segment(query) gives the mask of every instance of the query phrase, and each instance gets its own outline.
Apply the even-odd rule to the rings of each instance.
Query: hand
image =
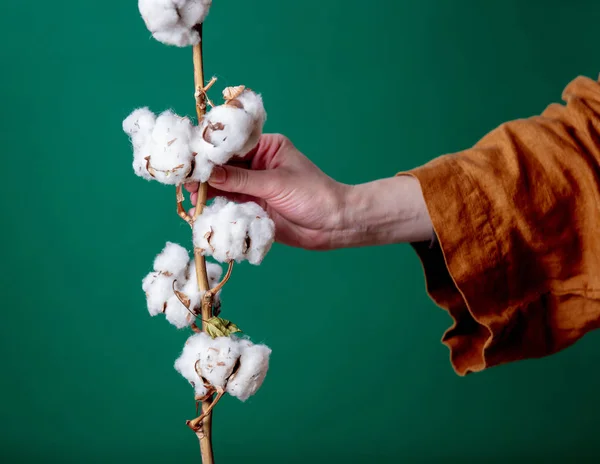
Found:
[[[242,159],[221,167],[216,166],[209,181],[208,197],[224,196],[236,202],[254,201],[266,210],[275,223],[277,241],[291,246],[317,250],[331,249],[337,246],[332,240],[336,235],[335,231],[341,227],[344,205],[350,186],[339,183],[326,175],[305,156],[294,147],[290,140],[281,135],[265,134],[261,138],[257,147]],[[198,184],[193,183],[185,186],[188,191],[193,192],[191,196],[192,203],[196,204]]]
[[[266,134],[262,136],[257,147],[242,159],[228,165],[214,168],[209,183],[208,197],[223,196],[237,202],[254,201],[263,207],[274,221],[276,226],[276,240],[285,244],[306,249],[318,250],[432,240],[433,228],[419,182],[412,176],[397,176],[354,186],[342,184],[327,176],[305,156],[297,150],[287,138],[281,135]],[[196,204],[198,184],[186,184],[186,189],[192,193],[191,201]]]

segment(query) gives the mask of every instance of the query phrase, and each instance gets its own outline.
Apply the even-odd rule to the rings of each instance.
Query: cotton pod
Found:
[[[195,389],[196,396],[202,397],[208,392],[207,386],[226,392],[244,401],[256,393],[264,381],[268,370],[271,349],[264,345],[256,345],[248,340],[234,336],[212,338],[205,333],[198,333],[189,338],[180,356],[175,363],[175,369],[190,382]]]
[[[142,286],[147,298],[148,311],[152,317],[165,311],[168,300],[173,293],[173,282],[177,279],[184,280],[184,275],[189,263],[189,256],[187,251],[178,244],[167,242],[166,246],[159,255],[155,258],[153,268],[154,270],[143,279]]]
[[[202,23],[207,16],[212,0],[138,0],[138,7],[146,26],[155,39],[165,44],[182,47],[199,44],[201,38],[195,26]]]
[[[231,97],[225,104],[214,107],[204,117],[197,129],[192,142],[192,149],[198,153],[203,153],[213,163],[219,165],[225,164],[234,156],[243,156],[256,146],[261,135],[266,118],[262,97],[254,92],[240,87],[225,89],[224,94],[227,98]]]
[[[259,265],[272,245],[275,235],[275,228],[274,223],[260,206],[254,202],[242,203],[229,202],[225,197],[216,197],[212,204],[204,208],[203,212],[196,220],[193,226],[193,241],[195,247],[201,249],[203,254],[211,256],[219,262],[248,260],[252,264]]]
[[[226,392],[235,397],[245,402],[250,396],[254,395],[263,383],[267,373],[269,365],[269,361],[272,350],[265,345],[259,345],[249,344],[243,348],[240,360],[240,367],[236,374],[228,381]]]
[[[147,108],[141,108],[132,112],[123,122],[123,130],[131,139],[134,154],[133,164],[134,172],[139,176],[149,180],[153,179],[168,185],[177,185],[186,182],[197,181],[204,182],[209,178],[214,165],[205,154],[198,154],[191,149],[191,139],[195,130],[190,120],[179,116],[168,110],[157,116]]]
[[[180,329],[191,325],[196,319],[194,315],[200,313],[202,296],[204,292],[199,290],[196,278],[195,263],[189,257],[187,250],[177,244],[168,242],[163,250],[154,260],[154,270],[145,277],[142,282],[142,287],[146,295],[148,310],[152,317],[162,313],[171,324]],[[214,288],[220,281],[223,269],[217,263],[207,263],[207,273],[210,287]],[[213,299],[215,304],[220,304],[220,292],[218,292]]]
[[[200,397],[206,395],[208,391],[203,381],[198,375],[196,371],[196,362],[200,359],[200,354],[206,352],[208,349],[211,338],[204,333],[198,333],[188,338],[180,356],[175,362],[174,366],[177,371],[191,384],[195,391],[195,396]]]

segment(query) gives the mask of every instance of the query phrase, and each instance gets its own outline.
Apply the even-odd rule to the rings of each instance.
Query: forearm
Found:
[[[407,175],[384,179],[349,187],[344,202],[343,213],[339,229],[332,233],[332,248],[354,247],[428,241],[433,238],[433,227],[430,219],[419,183],[415,178]]]

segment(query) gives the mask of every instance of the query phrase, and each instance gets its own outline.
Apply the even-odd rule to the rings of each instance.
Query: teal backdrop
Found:
[[[3,1],[0,5],[0,133],[2,225],[2,275],[0,462],[12,463],[199,463],[197,437],[184,425],[195,413],[192,388],[172,367],[188,334],[148,315],[140,282],[167,239],[189,245],[190,229],[175,215],[174,190],[136,177],[131,170],[131,150],[120,123],[138,105],[194,114],[191,50],[170,48],[151,39],[132,0]],[[574,346],[550,358],[515,363],[463,378],[455,376],[440,338],[451,319],[427,298],[421,266],[408,245],[313,253],[276,244],[262,266],[239,265],[223,297],[223,312],[255,339],[273,347],[271,368],[262,390],[245,404],[227,397],[214,413],[214,443],[217,463],[598,462],[600,333],[590,334]],[[577,75],[598,76],[600,3],[592,0],[453,0],[346,0],[264,1],[216,0],[205,24],[205,70],[219,78],[217,89],[242,83],[263,93],[269,115],[266,131],[284,133],[328,174],[345,183],[361,183],[417,166],[439,155],[465,149],[503,121],[537,114],[560,97],[564,86]]]

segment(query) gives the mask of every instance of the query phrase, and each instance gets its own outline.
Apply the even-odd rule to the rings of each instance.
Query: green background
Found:
[[[2,284],[0,461],[5,462],[199,462],[197,439],[183,423],[194,416],[193,390],[172,366],[188,334],[148,315],[140,282],[167,239],[189,245],[189,228],[175,216],[173,190],[133,176],[129,143],[120,122],[137,106],[193,113],[191,50],[167,47],[151,39],[132,0],[2,1],[0,8],[0,133],[2,225]],[[246,405],[227,397],[215,413],[214,442],[218,463],[391,462],[560,462],[572,458],[600,460],[598,441],[600,333],[590,334],[570,349],[546,359],[516,363],[464,378],[455,376],[440,338],[450,318],[427,298],[420,264],[408,245],[320,253],[275,246],[261,267],[239,265],[224,295],[224,312],[254,338],[273,347],[271,368],[264,386]],[[263,93],[269,117],[265,131],[283,133],[330,175],[346,183],[361,183],[417,166],[442,154],[464,149],[503,121],[540,113],[547,104],[558,101],[565,85],[577,75],[598,76],[600,3],[591,0],[551,1],[382,0],[234,1],[216,0],[205,25],[206,73],[219,77],[218,88],[243,83]]]

